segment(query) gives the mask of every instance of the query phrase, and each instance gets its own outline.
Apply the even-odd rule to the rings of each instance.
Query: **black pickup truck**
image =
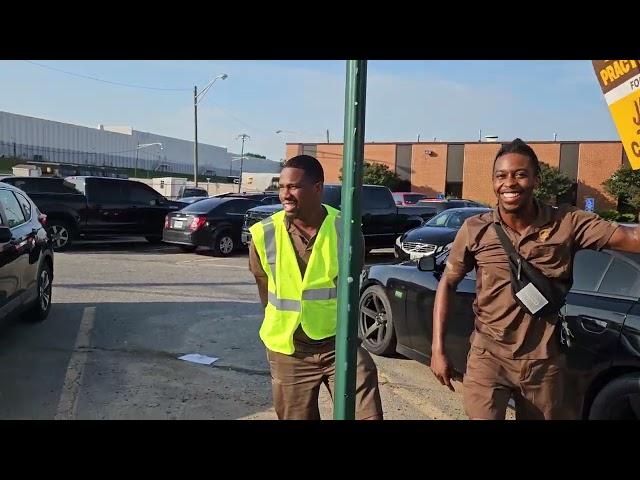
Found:
[[[1,178],[0,181],[16,186],[26,192],[41,212],[47,215],[47,223],[54,250],[60,251],[69,247],[75,239],[126,236],[143,236],[152,243],[161,242],[165,215],[184,207],[183,203],[168,200],[152,188],[141,182],[113,178],[81,176],[63,178],[55,177],[13,177]]]
[[[365,251],[377,248],[389,248],[394,247],[396,238],[407,231],[418,226],[436,214],[436,209],[430,205],[410,206],[397,206],[391,192],[388,187],[372,185],[363,185],[361,199],[362,229],[365,240]],[[255,207],[246,212],[242,236],[242,243],[248,244],[251,237],[248,227],[282,209],[282,204]],[[325,184],[323,202],[340,210],[341,200],[341,184]]]

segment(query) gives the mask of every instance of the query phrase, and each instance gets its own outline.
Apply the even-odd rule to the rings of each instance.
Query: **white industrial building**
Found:
[[[136,168],[164,172],[173,172],[193,175],[194,142],[135,130],[130,127],[100,125],[96,128],[75,125],[0,111],[0,156],[19,157],[27,161],[40,161],[122,168]],[[199,173],[203,175],[239,176],[240,162],[236,161],[237,156],[230,153],[226,148],[198,142],[198,159]],[[268,173],[281,171],[279,162],[249,157],[245,157],[243,164],[243,172]],[[157,145],[140,148],[140,145],[162,143],[162,149]]]

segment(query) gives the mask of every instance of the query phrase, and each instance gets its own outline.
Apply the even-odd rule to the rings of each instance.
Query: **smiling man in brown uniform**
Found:
[[[540,166],[534,151],[520,139],[516,139],[497,153],[493,168],[493,188],[498,202],[494,211],[469,218],[459,231],[452,246],[436,295],[433,316],[433,333],[431,369],[440,382],[453,390],[450,381],[453,373],[444,348],[448,309],[457,285],[470,270],[477,268],[476,278],[475,325],[463,383],[465,411],[471,419],[504,419],[509,398],[514,396],[517,419],[559,419],[570,417],[564,397],[565,365],[557,335],[557,314],[539,318],[524,312],[515,301],[511,285],[511,274],[507,255],[492,224],[500,223],[519,254],[549,278],[570,285],[572,281],[572,264],[576,250],[609,248],[634,252],[640,252],[640,229],[620,226],[572,206],[551,207],[534,199],[533,192],[540,181]]]

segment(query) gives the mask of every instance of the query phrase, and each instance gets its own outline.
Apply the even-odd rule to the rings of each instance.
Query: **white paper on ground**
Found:
[[[219,359],[216,357],[211,357],[195,353],[193,354],[187,354],[177,358],[179,359],[200,364],[209,365],[213,363]]]

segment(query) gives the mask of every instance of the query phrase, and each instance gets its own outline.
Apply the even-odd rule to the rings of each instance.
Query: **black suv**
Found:
[[[104,238],[123,236],[143,236],[152,243],[161,242],[164,217],[171,211],[175,211],[184,206],[183,203],[168,200],[148,185],[138,181],[101,177],[74,176],[65,178],[53,177],[7,177],[0,179],[1,183],[14,185],[29,194],[41,212],[47,215],[48,228],[54,250],[61,251],[69,247],[75,239]]]
[[[21,312],[26,319],[33,321],[41,321],[47,317],[51,308],[53,269],[53,252],[45,228],[46,216],[41,213],[31,199],[22,191],[5,183],[0,183],[0,319],[12,313]]]

